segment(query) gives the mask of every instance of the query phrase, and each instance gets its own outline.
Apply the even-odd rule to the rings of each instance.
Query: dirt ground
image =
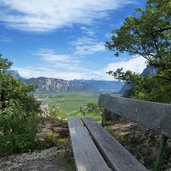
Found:
[[[37,152],[13,155],[0,159],[0,171],[51,171],[73,171],[75,170],[70,140],[69,139],[69,133],[67,125],[67,122],[60,121],[56,121],[52,119],[43,118],[40,123],[42,130],[37,134],[37,138],[43,141],[46,139],[49,145],[47,149]],[[156,156],[157,149],[159,145],[160,139],[161,137],[157,134],[144,128],[134,123],[126,121],[106,126],[106,128],[121,144],[137,158],[140,162],[148,168],[152,167],[155,160]],[[171,154],[171,142],[169,139],[167,148],[166,153],[163,160],[161,164],[161,171],[171,171]]]
[[[125,121],[123,122],[114,124],[107,126],[106,127],[107,130],[132,154],[145,166],[148,168],[152,168],[154,164],[155,158],[156,160],[157,151],[161,138],[161,136],[150,130],[144,128],[132,122]],[[165,155],[161,163],[161,171],[169,169],[171,170],[171,141],[169,140]]]

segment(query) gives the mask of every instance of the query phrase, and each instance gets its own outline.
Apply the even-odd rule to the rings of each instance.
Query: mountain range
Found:
[[[66,80],[55,78],[40,77],[36,78],[31,78],[27,79],[20,76],[20,75],[17,71],[13,70],[8,70],[7,73],[12,75],[16,78],[21,80],[26,83],[33,84],[35,84],[39,87],[36,89],[36,93],[48,93],[67,92],[84,92],[88,91],[99,92],[105,92],[109,93],[114,92],[114,93],[123,94],[132,87],[130,86],[132,85],[123,82],[117,81],[94,80]],[[140,75],[143,76],[150,74],[151,75],[155,75],[157,71],[157,69],[151,66],[147,66]]]
[[[27,79],[20,76],[20,75],[17,71],[11,70],[10,70],[6,73],[12,75],[16,78],[21,80],[26,83],[33,84],[35,84],[39,87],[36,89],[36,93],[48,93],[67,92],[84,92],[88,91],[99,92],[117,92],[121,89],[124,84],[123,82],[115,81],[94,80],[66,80],[54,78],[41,77],[35,78],[31,78]]]

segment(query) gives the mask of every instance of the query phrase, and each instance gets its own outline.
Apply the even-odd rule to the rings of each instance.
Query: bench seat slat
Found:
[[[110,170],[97,148],[93,142],[86,128],[87,127],[84,127],[82,122],[81,119],[75,118],[69,118],[68,120],[68,124],[71,138],[74,155],[77,171],[108,171]]]
[[[133,157],[122,145],[103,128],[102,128],[100,124],[96,123],[92,118],[83,118],[82,120],[90,132],[96,144],[103,155],[109,163],[110,167],[115,171],[147,171],[147,170],[142,164],[138,162],[138,160]]]

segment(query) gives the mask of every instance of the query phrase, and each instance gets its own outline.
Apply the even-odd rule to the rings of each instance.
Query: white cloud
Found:
[[[73,1],[67,0],[0,0],[0,5],[1,9],[0,16],[0,21],[11,27],[16,29],[29,31],[42,32],[52,31],[55,29],[61,28],[65,26],[70,26],[73,24],[89,24],[95,20],[106,16],[109,10],[115,10],[129,3],[135,1],[133,0],[122,1],[118,0],[71,0]]]
[[[41,67],[43,68],[37,67],[39,68],[35,68],[27,67],[29,68],[24,67],[26,68],[17,67],[13,67],[13,69],[18,71],[22,77],[26,78],[39,77],[43,77],[41,76],[51,78],[57,78],[61,79],[70,80],[77,78],[81,77],[79,73],[69,72],[60,72],[55,69],[47,67]]]
[[[103,80],[114,80],[114,78],[106,73],[107,72],[111,70],[114,71],[119,68],[123,68],[125,70],[123,71],[130,70],[134,72],[141,73],[146,66],[145,63],[145,59],[142,57],[138,56],[134,56],[128,61],[124,61],[113,63],[108,64],[108,65],[100,70],[94,71],[86,70],[88,71],[73,71],[69,72],[67,71],[63,72],[59,71],[55,68],[52,67],[52,68],[47,67],[27,68],[14,67],[13,69],[17,70],[23,77],[27,78],[34,77],[38,77],[42,76],[47,77],[56,78],[68,80],[79,79],[83,79],[90,80],[88,79]]]
[[[38,51],[33,53],[33,55],[39,56],[40,57],[44,60],[48,62],[69,62],[71,61],[71,57],[68,55],[62,54],[58,54],[52,49],[41,49]]]
[[[145,61],[146,63],[146,59],[140,56],[136,55],[134,57],[133,55],[131,59],[127,61],[123,61],[112,63],[110,63],[105,67],[100,70],[95,71],[91,72],[86,75],[88,77],[85,77],[90,79],[105,80],[114,80],[113,76],[112,76],[108,74],[106,74],[106,72],[111,71],[115,71],[119,68],[123,68],[123,71],[131,70],[132,71],[141,74],[139,73],[143,73],[142,72],[146,66]]]
[[[93,54],[97,52],[105,51],[105,47],[103,42],[98,42],[100,43],[90,45],[76,46],[75,50],[75,54],[78,55],[88,55]]]
[[[145,61],[146,63],[146,59],[141,56],[137,55],[133,56],[132,57],[130,60],[126,61],[122,61],[114,63],[111,63],[107,65],[104,69],[106,72],[110,71],[114,71],[118,69],[119,68],[123,68],[123,71],[131,70],[132,71],[140,74],[146,66]]]
[[[92,36],[96,33],[94,31],[84,26],[83,26],[79,28],[81,29],[81,31],[85,34],[89,36]]]
[[[50,64],[50,68],[56,68],[65,70],[69,71],[78,70],[76,71],[81,70],[81,71],[85,70],[85,69],[81,67],[81,61],[76,58],[71,54],[72,55],[67,54],[63,54],[59,53],[52,49],[39,49],[39,50],[33,53],[33,55],[34,55],[40,58],[46,63],[44,64]]]
[[[23,68],[19,67],[14,67],[11,69],[17,70],[21,76],[25,78],[40,77],[54,78],[62,79],[66,80],[81,79],[88,79],[90,78],[88,74],[86,73],[88,72],[67,72],[69,71],[61,72],[59,71],[54,68],[45,67],[39,68],[41,67],[35,68],[28,67]]]
[[[77,39],[78,40],[72,42],[72,44],[74,47],[74,54],[77,55],[85,55],[96,54],[94,53],[105,51],[105,43],[103,42],[99,42],[96,40],[91,38],[85,37],[84,37]]]

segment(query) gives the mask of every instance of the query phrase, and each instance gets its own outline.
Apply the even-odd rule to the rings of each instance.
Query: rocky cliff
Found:
[[[12,75],[16,78],[22,80],[26,83],[38,85],[37,86],[36,92],[39,93],[51,93],[68,91],[72,91],[82,92],[91,91],[110,92],[117,92],[120,90],[124,83],[123,82],[115,81],[96,80],[66,80],[54,78],[50,78],[42,77],[26,79],[20,76],[20,75],[17,71],[11,70],[6,73]]]

